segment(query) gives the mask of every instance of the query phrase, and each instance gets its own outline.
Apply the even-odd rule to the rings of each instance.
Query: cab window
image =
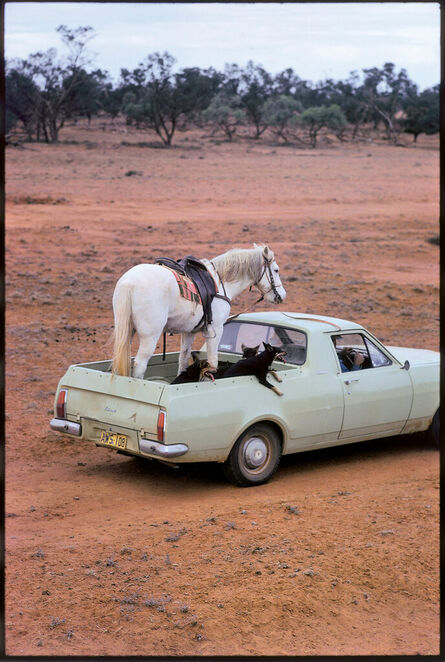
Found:
[[[346,333],[333,335],[332,338],[342,372],[347,372],[355,370],[360,370],[385,366],[393,364],[392,362],[373,342],[363,335],[359,333]],[[355,357],[360,353],[363,357],[363,361]]]
[[[307,343],[306,335],[303,331],[276,326],[234,321],[227,323],[224,327],[223,335],[219,345],[219,351],[235,353],[242,355],[242,345],[249,347],[255,347],[259,345],[258,353],[264,350],[263,342],[267,342],[274,346],[282,348],[286,351],[286,362],[291,364],[302,365],[306,361]]]

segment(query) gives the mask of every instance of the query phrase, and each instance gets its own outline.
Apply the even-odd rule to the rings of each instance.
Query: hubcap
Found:
[[[268,453],[268,448],[264,440],[257,437],[251,437],[246,444],[244,448],[244,457],[246,466],[250,469],[256,469],[264,464],[267,459]]]

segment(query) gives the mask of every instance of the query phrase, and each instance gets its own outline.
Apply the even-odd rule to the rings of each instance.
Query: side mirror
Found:
[[[402,368],[400,368],[408,371],[410,368],[410,364],[408,360],[406,360]]]

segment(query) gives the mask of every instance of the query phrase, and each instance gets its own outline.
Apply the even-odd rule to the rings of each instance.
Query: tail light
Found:
[[[65,419],[66,417],[66,404],[68,389],[61,389],[58,395],[56,407],[56,414],[58,418]]]
[[[161,410],[158,415],[157,426],[157,440],[161,442],[164,442],[165,429],[166,421],[166,412],[162,410]]]

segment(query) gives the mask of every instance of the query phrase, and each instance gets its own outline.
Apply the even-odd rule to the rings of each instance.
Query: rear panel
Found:
[[[82,437],[97,441],[97,435],[91,426],[91,420],[101,423],[100,429],[116,429],[117,433],[121,427],[130,430],[136,430],[150,437],[156,438],[160,398],[165,384],[119,376],[80,366],[71,366],[60,382],[60,387],[67,388],[66,410],[68,420],[76,421],[82,423]]]

